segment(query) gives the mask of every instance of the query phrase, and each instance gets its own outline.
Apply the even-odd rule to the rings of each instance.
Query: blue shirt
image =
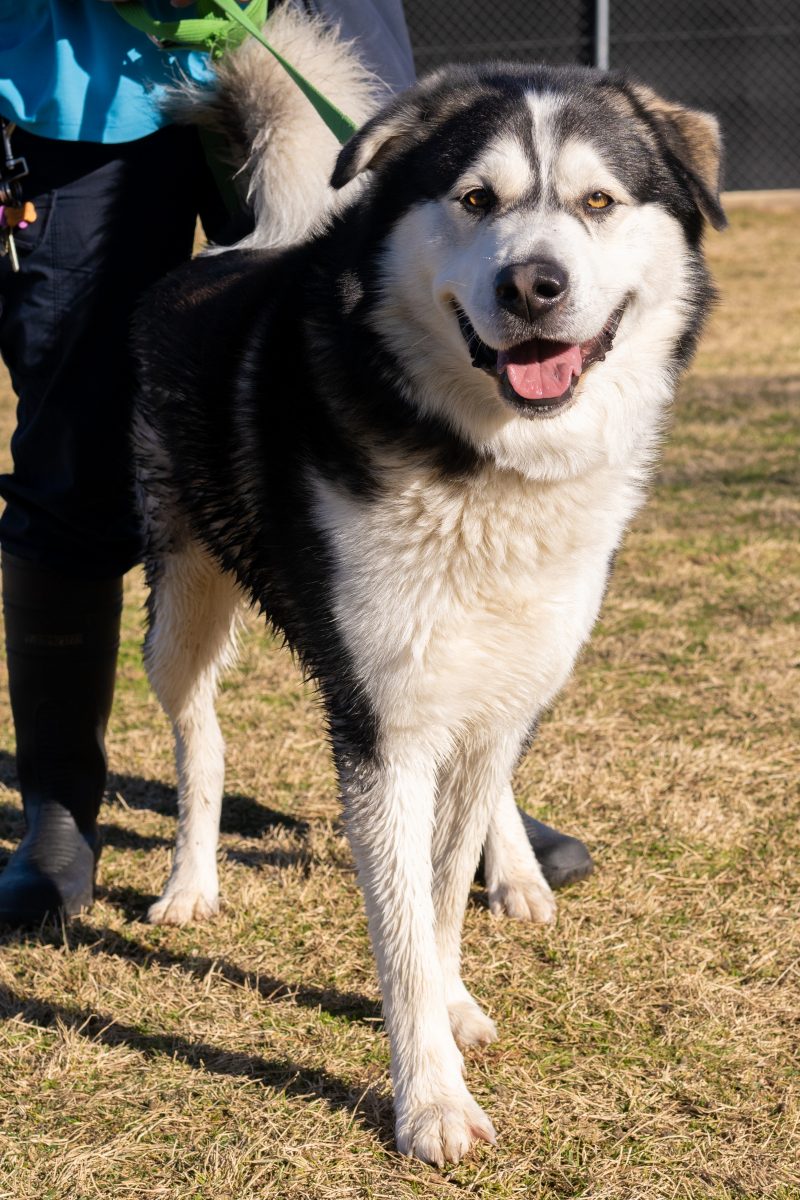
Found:
[[[166,86],[186,77],[202,82],[212,78],[206,55],[191,51],[161,51],[144,35],[128,24],[107,0],[0,0],[0,114],[35,135],[62,140],[113,143],[132,141],[151,134],[167,122],[159,104]],[[149,0],[147,7],[153,17],[172,21],[195,15],[193,9],[176,9],[166,0]]]

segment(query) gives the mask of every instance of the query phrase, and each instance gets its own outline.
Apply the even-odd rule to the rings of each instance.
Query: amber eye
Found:
[[[471,211],[484,211],[491,207],[493,196],[487,189],[481,188],[474,188],[461,197],[461,202],[464,207]]]
[[[607,193],[601,191],[597,191],[587,196],[585,202],[586,206],[593,210],[601,210],[613,205],[614,201]]]

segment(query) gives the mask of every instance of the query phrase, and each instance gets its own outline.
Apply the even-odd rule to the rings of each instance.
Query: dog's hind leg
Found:
[[[453,1034],[460,1047],[487,1044],[497,1036],[494,1024],[468,992],[461,978],[460,959],[463,916],[471,884],[489,825],[503,796],[510,791],[509,779],[517,758],[521,736],[507,728],[494,732],[485,727],[465,739],[445,778],[441,781],[433,848],[433,890],[436,918],[436,934]],[[547,889],[540,899],[540,919],[552,919],[554,905]]]
[[[554,919],[555,901],[534,853],[514,800],[511,787],[507,786],[498,796],[491,815],[485,849],[485,879],[491,913],[496,916],[506,915],[516,919],[547,922]]]
[[[214,709],[219,674],[235,657],[237,612],[242,597],[233,577],[222,572],[200,545],[191,542],[164,557],[154,570],[150,603],[150,623],[145,644],[145,660],[149,678],[173,726],[176,752],[179,818],[172,870],[162,897],[149,908],[148,918],[151,922],[180,925],[212,916],[218,909],[218,887],[216,855],[224,777],[224,745]]]
[[[487,1044],[497,1038],[496,1027],[469,993],[461,978],[461,935],[465,908],[471,883],[486,834],[493,796],[492,777],[497,765],[490,749],[483,740],[469,737],[460,746],[445,775],[440,782],[433,847],[433,892],[437,946],[444,981],[447,1006],[453,1036],[460,1047]],[[507,765],[503,763],[499,770],[508,771]]]

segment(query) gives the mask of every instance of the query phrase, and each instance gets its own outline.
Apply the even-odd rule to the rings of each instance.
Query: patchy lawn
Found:
[[[143,676],[140,655],[143,589],[138,572],[129,577],[118,690],[110,737],[111,776],[98,903],[69,926],[0,938],[0,1190],[2,1200],[164,1199],[170,1200],[409,1200],[414,1197],[748,1200],[800,1198],[800,923],[798,919],[798,667],[800,311],[800,198],[788,194],[732,204],[732,229],[709,243],[723,298],[692,374],[683,385],[651,501],[628,534],[595,637],[518,774],[517,795],[530,811],[584,837],[598,861],[592,880],[561,895],[559,922],[551,929],[491,920],[478,890],[467,914],[464,961],[467,985],[500,1023],[500,1041],[468,1059],[469,1084],[498,1127],[499,1144],[442,1173],[399,1157],[393,1150],[387,1050],[362,906],[346,844],[336,824],[337,801],[317,707],[291,661],[254,622],[220,705],[230,756],[220,858],[225,911],[208,927],[156,930],[142,921],[166,876],[176,816],[169,730]],[[0,714],[0,848],[10,851],[22,829],[7,701]],[[13,423],[13,398],[4,382],[0,412],[4,434]]]

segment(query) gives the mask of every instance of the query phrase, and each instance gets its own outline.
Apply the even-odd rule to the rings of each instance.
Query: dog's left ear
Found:
[[[400,96],[368,121],[360,130],[355,133],[340,151],[331,180],[332,187],[339,190],[366,169],[377,169],[386,161],[419,139],[423,132],[424,117],[420,105],[415,102],[413,92]]]
[[[720,203],[722,156],[722,140],[718,121],[713,115],[665,100],[645,85],[635,84],[630,88],[636,100],[655,124],[669,149],[680,165],[699,210],[715,229],[721,230],[727,226],[727,219]]]

